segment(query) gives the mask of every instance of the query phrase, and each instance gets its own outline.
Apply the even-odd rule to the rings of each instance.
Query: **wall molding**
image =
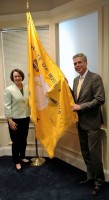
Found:
[[[0,156],[11,156],[12,154],[11,146],[9,147],[0,147]],[[36,155],[36,148],[34,147],[27,147],[26,150],[26,156],[35,157]],[[47,155],[45,151],[40,147],[38,149],[38,153],[40,157],[47,157]]]

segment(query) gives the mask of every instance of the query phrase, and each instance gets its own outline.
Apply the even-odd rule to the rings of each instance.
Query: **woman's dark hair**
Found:
[[[10,78],[12,82],[13,81],[14,83],[13,74],[14,72],[18,72],[22,78],[22,82],[23,81],[25,77],[23,72],[19,69],[13,69],[10,74]]]

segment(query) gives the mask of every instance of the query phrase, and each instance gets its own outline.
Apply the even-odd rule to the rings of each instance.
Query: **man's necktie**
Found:
[[[80,90],[84,79],[81,77],[80,76],[78,85],[77,90],[77,99],[79,96]]]

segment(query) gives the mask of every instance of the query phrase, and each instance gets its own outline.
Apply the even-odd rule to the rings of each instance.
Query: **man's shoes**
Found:
[[[95,186],[94,190],[92,191],[92,195],[95,196],[97,196],[100,192],[102,188],[103,187]]]
[[[85,185],[85,184],[89,185],[95,182],[94,181],[91,177],[90,179],[85,179],[79,182],[80,185]]]

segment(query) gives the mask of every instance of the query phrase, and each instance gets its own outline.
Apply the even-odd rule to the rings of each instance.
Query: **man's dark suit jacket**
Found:
[[[87,130],[91,130],[98,129],[100,128],[102,123],[103,123],[101,109],[101,105],[104,104],[105,100],[105,94],[103,85],[101,77],[98,74],[88,71],[82,85],[79,95],[78,100],[77,97],[77,88],[79,80],[79,76],[74,79],[73,89],[73,93],[74,99],[76,104],[80,104],[81,106],[81,110],[78,111],[79,120],[79,124],[82,129]]]

